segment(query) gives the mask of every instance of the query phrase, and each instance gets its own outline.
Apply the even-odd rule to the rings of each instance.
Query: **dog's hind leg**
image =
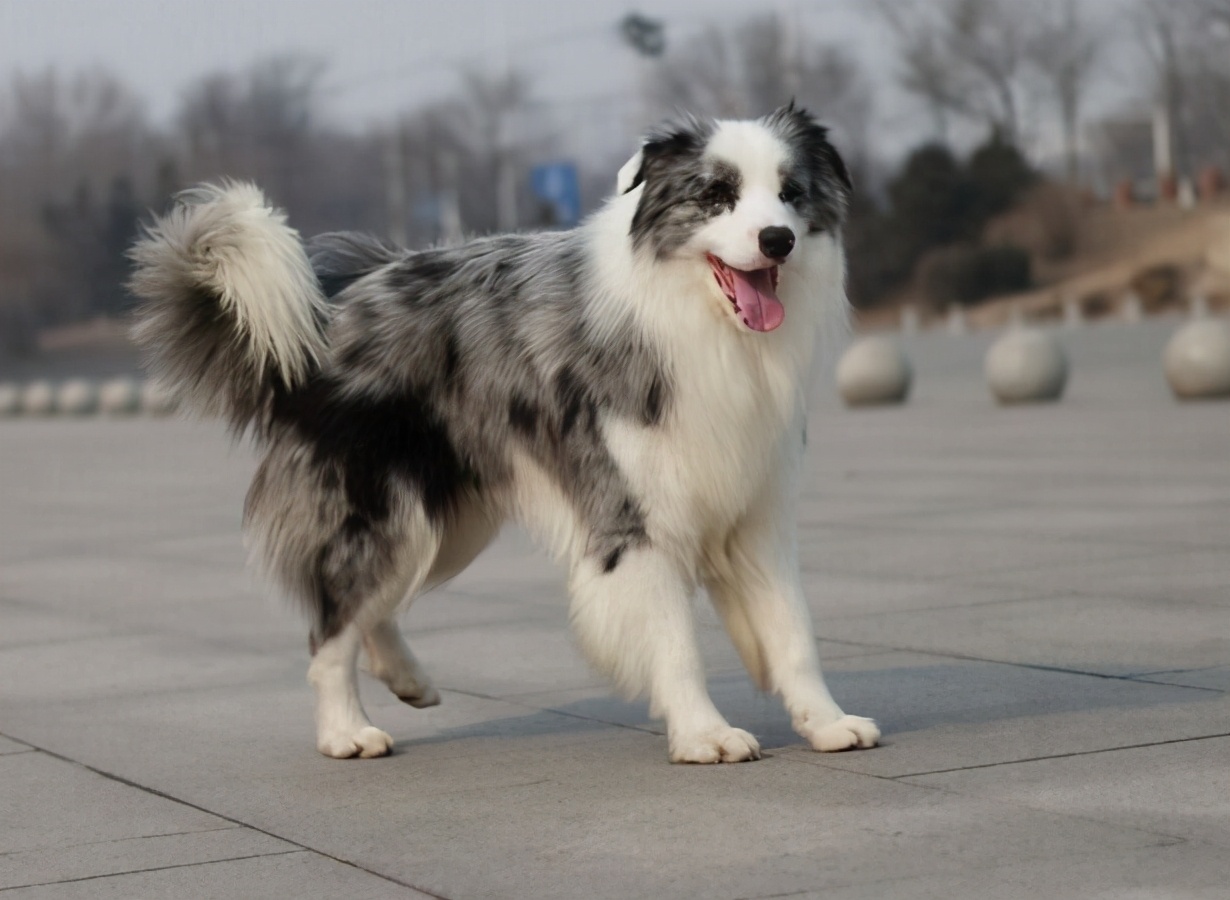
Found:
[[[391,751],[394,742],[389,734],[371,724],[361,703],[356,677],[356,664],[362,633],[357,623],[352,622],[317,646],[308,673],[308,679],[316,693],[316,709],[317,749],[325,755],[336,758],[362,757],[367,758],[383,756]]]
[[[429,676],[417,659],[403,636],[395,619],[391,617],[380,620],[366,631],[363,640],[368,659],[368,670],[372,676],[382,681],[402,701],[416,708],[425,708],[438,705],[441,699]]]
[[[694,587],[670,556],[650,546],[627,547],[602,559],[585,558],[574,567],[571,580],[572,600],[570,618],[581,647],[596,668],[608,676],[628,695],[649,695],[652,714],[666,719],[671,761],[698,763],[733,762],[760,758],[759,744],[748,732],[732,727],[717,710],[706,691],[704,672],[694,633],[691,604]]]
[[[440,696],[427,673],[414,655],[394,617],[391,615],[378,621],[367,630],[364,640],[370,674],[384,682],[399,699],[417,708],[432,707],[440,702]],[[421,590],[426,591],[452,578],[468,565],[487,546],[498,531],[499,521],[475,498],[461,503],[446,525],[438,550]]]
[[[373,671],[404,699],[416,706],[427,706],[439,701],[437,695],[390,619],[406,597],[420,587],[436,547],[424,547],[411,540],[396,550],[399,559],[374,581],[370,557],[348,553],[343,566],[322,579],[322,590],[334,603],[335,616],[345,616],[345,624],[323,616],[316,629],[326,628],[324,640],[314,639],[315,651],[307,676],[316,693],[317,747],[325,755],[339,758],[383,756],[392,750],[392,737],[371,725],[360,701],[357,680],[357,663],[360,646],[366,642],[373,661]],[[423,528],[423,542],[434,543]]]

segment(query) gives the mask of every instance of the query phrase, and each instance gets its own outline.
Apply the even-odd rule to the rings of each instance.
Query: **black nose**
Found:
[[[790,228],[778,226],[764,228],[759,234],[759,243],[761,251],[765,256],[778,260],[783,260],[789,255],[795,244],[795,236]]]

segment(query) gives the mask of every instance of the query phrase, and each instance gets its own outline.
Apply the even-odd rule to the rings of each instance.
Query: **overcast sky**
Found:
[[[336,121],[357,127],[447,95],[464,65],[498,72],[510,66],[531,74],[536,97],[596,129],[632,101],[637,58],[618,38],[616,23],[631,8],[666,22],[669,40],[677,45],[711,22],[736,23],[754,14],[777,10],[801,22],[808,39],[838,43],[854,51],[883,86],[876,96],[876,129],[886,143],[907,143],[928,125],[919,107],[891,88],[891,41],[864,11],[861,0],[645,0],[293,0],[0,0],[0,75],[56,68],[66,72],[98,65],[113,71],[145,98],[155,122],[170,116],[184,87],[206,73],[240,68],[272,55],[311,53],[326,62],[326,113]],[[1128,0],[1083,0],[1096,8],[1120,7]]]

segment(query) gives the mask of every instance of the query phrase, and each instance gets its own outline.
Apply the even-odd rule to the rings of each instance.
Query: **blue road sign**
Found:
[[[533,195],[551,205],[554,212],[555,224],[560,226],[569,227],[577,224],[580,220],[581,212],[579,181],[576,166],[571,162],[559,161],[535,166],[530,173],[530,184]]]

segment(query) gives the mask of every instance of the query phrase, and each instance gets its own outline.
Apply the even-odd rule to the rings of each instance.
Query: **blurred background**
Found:
[[[697,0],[554,2],[383,0],[0,0],[0,379],[134,372],[137,360],[124,338],[126,250],[143,222],[192,182],[224,176],[257,180],[303,233],[358,228],[413,247],[496,230],[570,226],[602,200],[646,127],[679,110],[726,117],[762,115],[793,96],[829,124],[859,188],[848,231],[851,297],[867,327],[895,323],[905,307],[924,325],[964,306],[975,325],[1018,315],[1045,321],[1076,305],[1083,317],[1115,316],[1127,296],[1147,315],[1187,303],[1195,293],[1208,308],[1230,307],[1230,229],[1224,174],[1230,167],[1230,0],[799,0],[754,4]]]

